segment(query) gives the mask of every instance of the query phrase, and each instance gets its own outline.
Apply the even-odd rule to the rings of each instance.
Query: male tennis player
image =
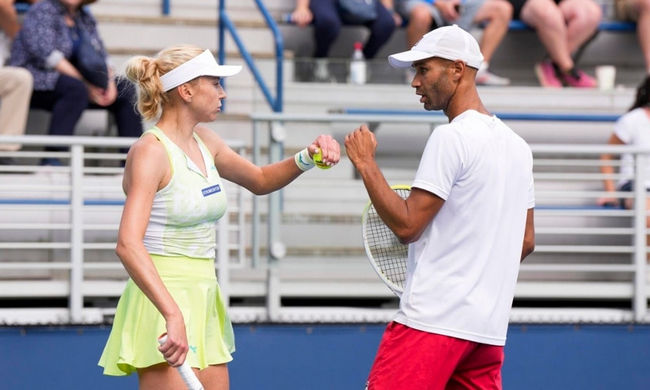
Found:
[[[483,59],[477,41],[468,33],[454,25],[439,28],[427,34],[410,50],[389,56],[390,65],[399,68],[414,66],[416,73],[411,84],[426,110],[443,110],[451,123],[436,128],[427,142],[408,198],[403,200],[391,190],[374,159],[376,144],[375,136],[364,125],[347,135],[345,141],[347,153],[363,180],[371,200],[380,216],[402,242],[409,243],[407,277],[398,312],[385,331],[368,379],[368,390],[471,389],[502,389],[501,374],[508,321],[520,262],[534,250],[532,153],[527,143],[484,107],[475,86],[476,73]]]

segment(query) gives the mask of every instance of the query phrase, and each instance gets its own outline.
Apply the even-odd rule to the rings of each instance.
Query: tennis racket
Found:
[[[406,270],[408,251],[408,245],[402,244],[399,240],[383,221],[377,213],[375,207],[369,201],[362,213],[362,233],[365,250],[368,258],[373,268],[382,280],[396,295],[401,296],[406,278]],[[408,197],[411,190],[410,186],[404,185],[395,185],[390,187],[405,200]]]
[[[176,367],[179,373],[186,385],[189,390],[204,390],[204,388],[192,369],[189,365],[186,360],[181,366]],[[161,345],[165,343],[167,339],[166,333],[158,337],[158,341]]]

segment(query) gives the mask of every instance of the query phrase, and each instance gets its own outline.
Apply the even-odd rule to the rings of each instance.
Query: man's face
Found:
[[[444,110],[447,106],[450,98],[455,90],[456,84],[451,77],[454,67],[454,62],[436,57],[426,59],[414,62],[412,65],[416,71],[411,86],[416,89],[416,94],[421,96],[420,100],[426,110]]]

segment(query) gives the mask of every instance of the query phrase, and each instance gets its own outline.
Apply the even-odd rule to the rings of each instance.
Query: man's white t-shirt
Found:
[[[650,146],[650,120],[645,108],[636,108],[621,116],[617,121],[614,128],[614,134],[622,141],[626,144],[644,147]],[[630,154],[623,154],[621,157],[621,166],[620,170],[621,178],[618,183],[619,187],[629,181],[634,180],[634,157]],[[650,179],[646,179],[646,188],[650,188]],[[646,172],[650,172],[650,164],[646,168]]]
[[[496,117],[468,110],[434,131],[427,142],[413,185],[441,197],[445,203],[417,241],[409,245],[408,256],[407,280],[395,321],[416,329],[492,345],[504,345],[521,255],[527,214],[527,210],[534,207],[534,194],[532,170],[532,153],[527,143]]]

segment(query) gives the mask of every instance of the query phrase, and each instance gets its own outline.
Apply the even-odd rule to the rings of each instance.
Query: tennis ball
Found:
[[[328,169],[332,167],[323,162],[321,149],[319,148],[316,153],[312,156],[312,158],[316,166],[321,169]]]

